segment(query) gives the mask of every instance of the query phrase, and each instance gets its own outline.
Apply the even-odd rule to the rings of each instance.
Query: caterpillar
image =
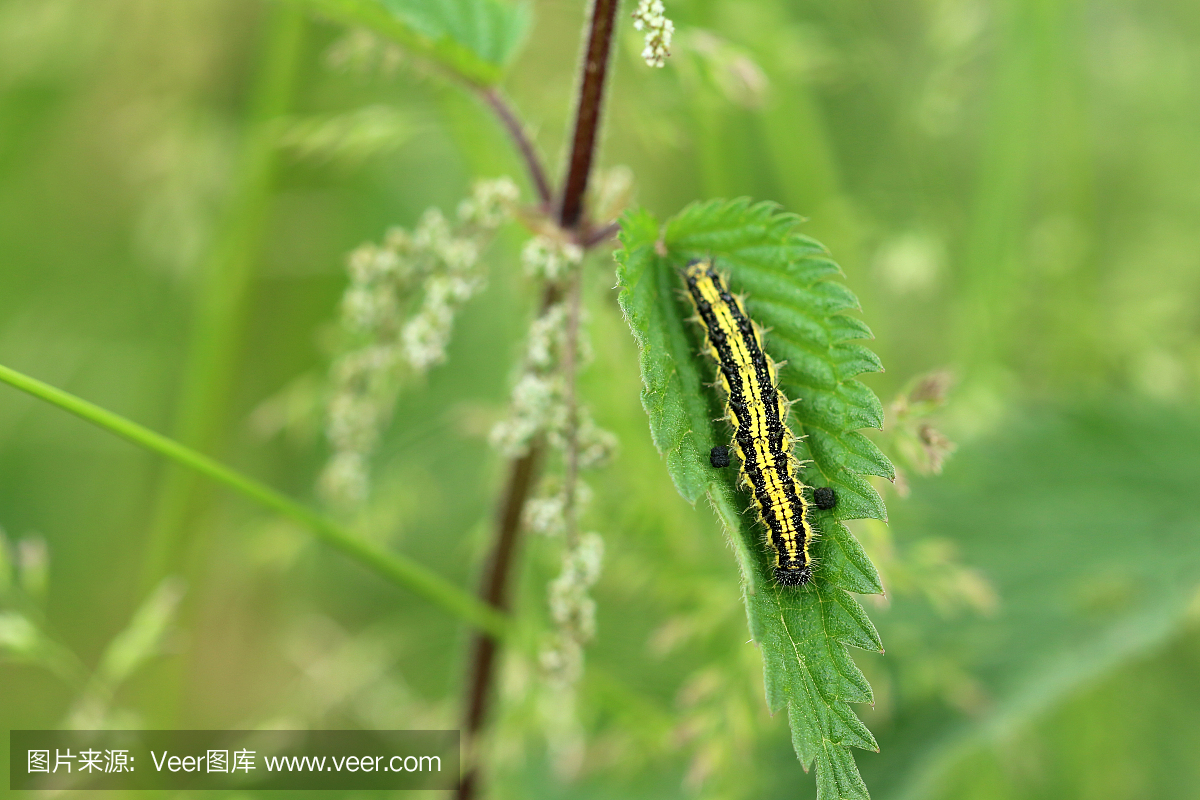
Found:
[[[761,331],[747,315],[740,300],[730,292],[725,279],[714,268],[711,260],[691,260],[682,272],[698,320],[705,329],[707,350],[718,364],[718,383],[724,388],[727,402],[726,414],[734,429],[733,446],[742,461],[741,483],[750,489],[774,555],[774,577],[781,586],[802,586],[812,578],[812,561],[808,550],[814,536],[804,492],[807,487],[794,476],[796,463],[792,454],[795,438],[786,423],[790,404],[778,387],[776,366],[763,349]]]

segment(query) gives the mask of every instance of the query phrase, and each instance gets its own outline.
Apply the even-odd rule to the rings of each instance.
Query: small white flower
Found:
[[[401,343],[408,363],[417,371],[424,372],[430,367],[445,360],[445,348],[447,344],[452,317],[449,307],[443,304],[427,303],[420,313],[415,316],[406,323],[401,334]]]
[[[379,373],[390,368],[395,364],[396,350],[388,344],[378,344],[364,347],[344,354],[334,362],[332,373],[336,383],[341,387],[351,387],[357,390],[365,390],[375,384]]]
[[[519,191],[513,181],[505,176],[494,180],[476,182],[472,196],[461,202],[458,208],[458,217],[463,223],[476,225],[486,229],[495,229],[511,214],[511,208],[519,196]]]
[[[433,365],[444,362],[452,328],[454,315],[458,307],[482,288],[484,282],[477,278],[466,278],[454,275],[434,274],[425,282],[425,298],[420,311],[406,323],[401,333],[401,341],[407,361],[417,372],[423,372]]]
[[[419,250],[435,253],[440,251],[451,237],[451,230],[448,222],[438,208],[434,207],[426,210],[419,221],[413,237],[414,246]]]
[[[581,536],[577,546],[565,554],[562,572],[549,586],[549,601],[552,618],[573,638],[580,642],[589,641],[595,634],[595,602],[587,593],[588,589],[595,584],[599,577],[603,555],[603,541],[597,533],[588,533]]]
[[[521,258],[524,269],[528,276],[553,281],[561,280],[570,270],[581,262],[583,254],[582,248],[575,244],[539,235],[529,240],[523,248]]]
[[[665,58],[670,55],[670,47],[674,31],[673,22],[665,17],[665,9],[662,0],[639,0],[639,4],[633,13],[634,26],[637,31],[645,31],[645,47],[641,54],[647,65],[660,68],[665,66]]]
[[[575,639],[565,636],[557,636],[553,645],[542,650],[539,656],[539,664],[550,680],[560,686],[570,686],[577,682],[582,672],[583,658],[581,646]]]
[[[352,506],[362,502],[367,495],[368,479],[368,471],[362,453],[355,451],[343,451],[336,453],[323,470],[319,480],[319,488],[323,496],[341,505]]]
[[[368,242],[352,251],[348,259],[348,267],[353,284],[367,284],[382,280],[395,273],[399,265],[400,258],[393,250],[378,247]]]
[[[562,534],[566,525],[564,513],[565,499],[561,494],[552,497],[536,498],[527,501],[525,509],[525,523],[530,530],[548,536],[557,536]]]
[[[618,445],[618,440],[615,434],[601,428],[589,416],[584,418],[579,427],[577,438],[579,453],[579,468],[584,469],[600,466],[610,460]]]
[[[549,584],[549,604],[552,619],[576,638],[584,641],[594,635],[594,603],[586,594],[586,589],[571,572],[565,570]]]
[[[557,398],[558,393],[554,380],[534,373],[526,373],[519,381],[513,391],[513,402],[514,410],[523,415],[540,418],[545,416],[545,412]]]
[[[384,240],[384,246],[389,250],[399,255],[408,255],[414,251],[415,245],[412,235],[405,229],[399,226],[393,226],[386,232]]]
[[[445,241],[436,252],[438,258],[449,272],[465,273],[477,265],[479,257],[479,250],[474,241],[464,238],[452,238]]]
[[[511,418],[494,426],[489,438],[492,445],[509,457],[521,456],[526,452],[530,443],[537,434],[548,429],[559,429],[565,424],[566,408],[562,400],[563,392],[561,377],[554,375],[548,376],[533,372],[525,372],[513,390],[511,404]]]
[[[513,458],[522,456],[527,450],[528,442],[532,438],[530,432],[523,428],[521,421],[514,419],[507,419],[495,424],[489,433],[489,444],[495,449],[507,457]]]
[[[595,584],[600,576],[604,550],[604,543],[602,538],[598,533],[590,532],[582,535],[578,545],[571,555],[572,568],[576,571],[582,584],[589,587]]]
[[[380,327],[395,316],[398,309],[395,296],[388,286],[377,285],[353,285],[348,288],[342,300],[341,308],[343,322],[347,328],[353,331],[364,331]]]
[[[348,392],[337,394],[331,401],[328,410],[327,436],[337,450],[351,450],[366,451],[373,447],[377,437],[377,429],[380,413],[376,404],[369,396]]]
[[[565,330],[566,309],[564,304],[559,303],[552,306],[533,322],[530,328],[526,357],[529,366],[546,371],[555,365]]]

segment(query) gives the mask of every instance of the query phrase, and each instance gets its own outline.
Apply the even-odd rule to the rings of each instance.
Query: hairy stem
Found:
[[[564,183],[558,223],[564,228],[571,229],[578,227],[582,217],[584,200],[593,163],[597,141],[616,12],[620,0],[593,0],[592,4],[587,47],[581,69],[579,95],[567,175]]]
[[[173,436],[187,445],[207,450],[216,449],[232,382],[270,200],[276,162],[275,125],[289,103],[299,60],[305,19],[300,9],[288,5],[275,8],[267,24],[266,38],[247,113],[247,127],[241,148],[233,192],[218,234],[201,271]],[[156,585],[163,575],[177,567],[182,536],[200,488],[193,473],[169,465],[162,476],[145,551],[142,580],[146,588]]]
[[[487,632],[490,637],[501,638],[507,633],[507,618],[491,605],[483,603],[426,568],[402,555],[389,553],[361,539],[345,528],[281,494],[262,483],[240,473],[178,442],[80,398],[0,364],[0,381],[54,405],[146,449],[158,453],[179,465],[221,484],[309,529],[321,540],[395,584],[408,589]]]
[[[524,127],[505,98],[494,87],[480,90],[483,97],[496,114],[512,138],[521,154],[542,206],[548,209],[552,199],[552,192],[546,174],[532,142],[526,134]]]
[[[579,466],[579,421],[576,379],[578,370],[578,350],[582,292],[582,269],[576,269],[571,279],[567,299],[566,332],[562,366],[565,386],[565,402],[567,414],[565,435],[564,502],[565,533],[567,549],[573,549],[578,545],[579,537],[576,503]]]

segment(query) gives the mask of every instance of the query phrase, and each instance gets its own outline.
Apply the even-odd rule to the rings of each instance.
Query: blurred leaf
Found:
[[[21,662],[40,665],[76,688],[82,686],[86,673],[74,654],[48,637],[36,624],[23,614],[15,611],[1,611],[0,616],[0,660],[7,658]]]
[[[97,679],[103,681],[109,688],[114,688],[129,677],[140,664],[159,653],[163,639],[174,616],[183,592],[183,585],[179,579],[169,578],[161,583],[136,611],[128,626],[112,640],[106,649],[97,670]]]
[[[44,604],[49,581],[49,554],[45,540],[40,537],[24,538],[17,544],[17,561],[19,582],[23,592],[38,605]]]
[[[480,85],[495,85],[499,80],[523,39],[530,21],[530,15],[526,4],[495,0],[294,0],[338,22],[366,27],[453,71],[469,82]]]
[[[18,658],[33,658],[39,648],[41,637],[37,628],[24,616],[16,612],[0,612],[0,651]]]
[[[703,81],[719,92],[729,102],[748,108],[760,108],[771,85],[763,70],[748,52],[711,31],[690,27],[677,37],[676,51],[694,56],[694,63],[676,62],[683,64],[679,68],[689,81]],[[693,70],[699,74],[693,76],[689,73]]]
[[[298,157],[317,160],[342,161],[357,164],[372,156],[394,150],[407,141],[414,134],[414,127],[405,116],[395,108],[383,105],[370,105],[343,114],[297,118],[288,121],[281,132],[279,143]]]
[[[1200,726],[1195,725],[1195,709],[1200,706],[1200,637],[1194,616],[1169,644],[1135,659],[1102,680],[1088,686],[1043,718],[1002,741],[958,759],[933,794],[921,795],[929,800],[985,797],[989,800],[1058,800],[1065,797],[1130,798],[1187,798],[1200,796],[1200,770],[1195,769],[1194,755],[1200,748]],[[1013,767],[1036,762],[1037,769]]]
[[[662,227],[646,211],[629,213],[622,222],[622,250],[617,254],[620,303],[641,350],[642,402],[650,418],[652,436],[680,493],[691,502],[706,494],[727,528],[741,564],[750,628],[763,653],[767,702],[773,713],[787,706],[795,751],[806,770],[816,760],[818,798],[862,798],[868,795],[848,748],[878,749],[873,737],[847,704],[872,700],[871,688],[847,652],[846,645],[882,652],[881,640],[860,605],[847,592],[877,593],[882,590],[876,570],[840,519],[885,518],[884,504],[863,475],[893,476],[890,462],[855,429],[882,424],[881,403],[854,375],[880,367],[874,353],[851,341],[871,336],[864,324],[840,312],[857,308],[857,300],[844,286],[828,279],[841,274],[820,244],[793,231],[799,218],[778,212],[774,204],[734,200],[692,204]],[[813,581],[798,590],[775,586],[769,557],[749,510],[749,497],[736,493],[733,471],[711,469],[707,458],[712,445],[729,441],[715,393],[705,387],[716,367],[699,353],[700,334],[682,297],[677,270],[691,259],[710,256],[729,274],[732,288],[749,293],[746,304],[749,315],[767,328],[766,345],[772,355],[788,359],[780,371],[780,386],[789,398],[797,398],[789,421],[799,438],[794,455],[811,463],[800,476],[810,485],[836,487],[840,497],[834,512],[812,511],[822,536],[813,547],[817,565]]]
[[[182,580],[173,577],[163,580],[135,612],[128,625],[110,641],[85,689],[77,699],[69,715],[68,724],[75,729],[101,729],[112,725],[110,705],[118,688],[144,663],[162,652],[164,642],[184,591]]]
[[[915,598],[898,594],[879,621],[897,656],[886,665],[894,671],[896,704],[890,724],[876,727],[883,749],[865,771],[878,797],[925,798],[937,795],[944,776],[982,746],[1006,741],[1019,727],[1121,663],[1163,643],[1195,612],[1200,573],[1200,511],[1192,494],[1200,479],[1200,420],[1166,407],[1108,401],[1102,406],[1063,410],[1023,408],[996,428],[996,433],[963,447],[938,479],[915,479],[912,500],[894,505],[894,528],[954,538],[964,562],[981,571],[996,588],[1001,602],[994,616],[944,616]],[[971,681],[976,702],[956,707],[947,690],[951,671]],[[922,682],[939,691],[921,691]]]

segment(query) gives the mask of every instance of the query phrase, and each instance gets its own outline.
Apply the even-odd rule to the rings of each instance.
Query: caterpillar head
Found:
[[[781,586],[803,586],[811,580],[811,566],[807,564],[803,566],[795,566],[790,568],[782,566],[776,567],[775,572],[775,576],[777,583]]]

